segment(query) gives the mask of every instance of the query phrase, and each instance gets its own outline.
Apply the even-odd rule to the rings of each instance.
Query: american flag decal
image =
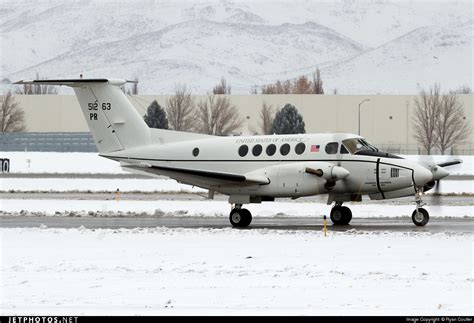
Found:
[[[311,145],[310,153],[311,152],[319,152],[320,146],[321,145]]]

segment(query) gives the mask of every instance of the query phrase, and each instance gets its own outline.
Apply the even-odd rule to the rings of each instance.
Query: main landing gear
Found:
[[[331,219],[334,225],[345,225],[349,224],[352,218],[352,213],[351,211],[348,207],[342,206],[342,202],[336,202],[335,206],[331,209],[330,216]]]
[[[233,227],[237,227],[241,228],[246,227],[250,224],[252,220],[252,216],[249,210],[242,208],[242,204],[236,204],[234,208],[231,210],[230,214],[229,219]]]
[[[412,220],[415,225],[420,226],[425,226],[429,221],[429,214],[427,210],[421,207],[425,205],[422,201],[421,196],[423,192],[423,191],[422,187],[420,190],[419,188],[415,194],[416,209],[412,214]]]

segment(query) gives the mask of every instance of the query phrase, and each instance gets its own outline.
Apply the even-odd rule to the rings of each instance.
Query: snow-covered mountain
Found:
[[[464,23],[448,27],[432,26],[420,28],[372,50],[367,51],[356,57],[323,69],[322,73],[326,76],[326,85],[330,88],[341,88],[343,92],[356,93],[367,93],[368,89],[376,90],[375,93],[411,93],[436,82],[440,83],[444,89],[456,89],[464,84],[473,87],[473,41],[474,19]]]
[[[86,77],[104,77],[139,78],[141,93],[171,93],[176,83],[186,83],[196,93],[207,93],[224,75],[232,87],[233,93],[248,93],[253,85],[260,85],[313,72],[317,66],[321,68],[326,91],[336,87],[341,94],[374,93],[416,93],[419,87],[438,82],[451,88],[472,84],[473,7],[471,2],[420,1],[415,2],[357,1],[316,2],[300,1],[89,1],[70,2],[25,0],[0,4],[1,62],[0,79],[7,78],[11,80],[34,77],[37,71],[43,77],[76,77],[81,73]]]

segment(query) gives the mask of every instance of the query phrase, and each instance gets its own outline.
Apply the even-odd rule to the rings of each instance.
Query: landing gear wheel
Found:
[[[352,218],[352,214],[351,210],[347,207],[343,206],[336,206],[332,208],[330,215],[330,217],[334,225],[348,225]]]
[[[429,221],[429,215],[428,211],[423,208],[418,208],[418,210],[415,210],[412,214],[412,220],[415,225],[420,226],[425,226]]]
[[[252,220],[252,216],[250,212],[246,209],[240,208],[234,208],[230,213],[229,219],[233,227],[238,227],[243,228],[241,227],[246,227],[250,224]]]

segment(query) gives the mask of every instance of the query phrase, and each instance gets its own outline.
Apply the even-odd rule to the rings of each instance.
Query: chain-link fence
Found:
[[[34,132],[29,133],[0,133],[0,151],[39,151],[62,152],[98,152],[91,134],[88,132],[66,133],[52,132],[54,133]],[[421,147],[415,144],[404,145],[402,144],[396,144],[374,143],[380,150],[394,154],[415,155],[425,155],[426,151]],[[445,153],[447,155],[474,155],[474,144],[472,143],[467,145],[463,145],[463,149],[453,148],[448,149]],[[442,154],[438,149],[434,148],[430,154],[437,155]]]
[[[60,133],[56,132],[52,133],[34,132],[29,133],[0,133],[0,151],[33,151],[56,152],[97,152],[97,149],[91,134],[87,132],[67,133]]]
[[[399,144],[376,144],[374,145],[382,151],[394,154],[409,155],[425,155],[427,154],[426,150],[422,147],[418,145],[414,144],[405,145]],[[463,148],[452,147],[445,151],[444,155],[474,155],[474,144],[469,143],[471,144],[463,145]],[[431,155],[442,155],[441,151],[436,147],[431,150]]]

